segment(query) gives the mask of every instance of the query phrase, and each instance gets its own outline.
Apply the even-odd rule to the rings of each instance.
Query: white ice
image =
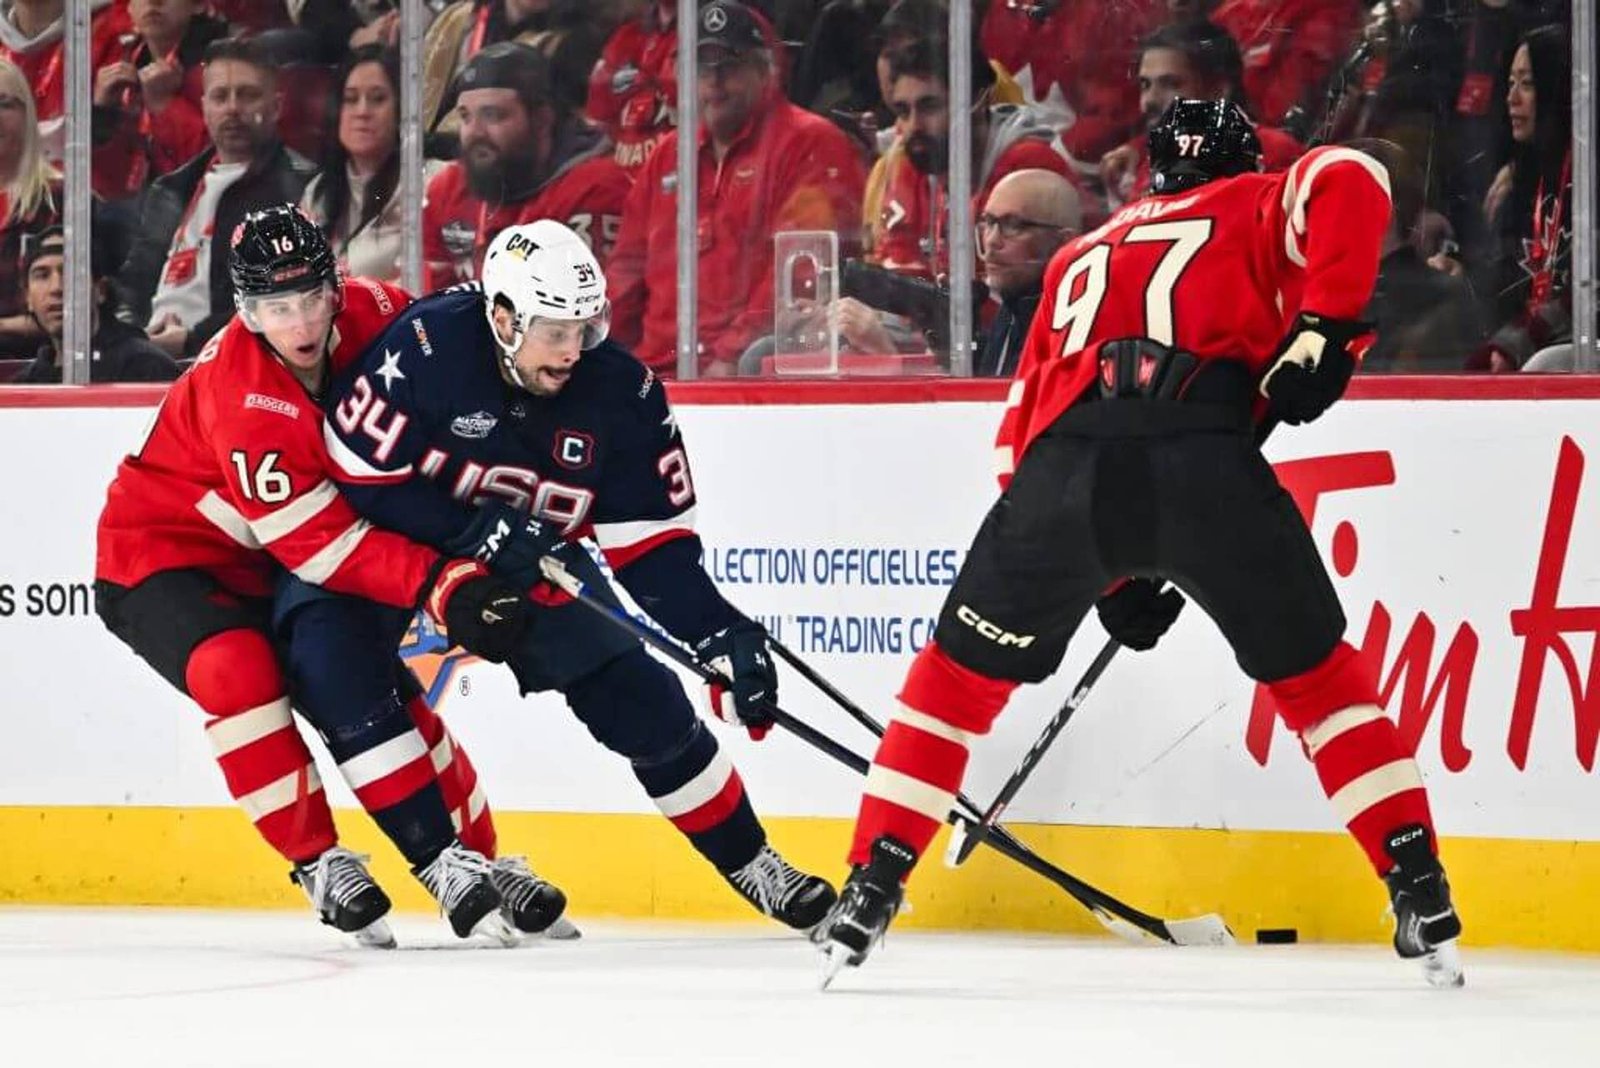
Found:
[[[1597,1063],[1594,1015],[1600,1000],[1600,959],[1467,950],[1468,988],[1454,992],[1428,989],[1416,971],[1379,947],[1243,946],[1226,949],[1137,947],[1111,940],[896,932],[863,969],[844,972],[827,993],[818,992],[819,956],[805,941],[761,926],[699,927],[586,922],[583,940],[503,949],[462,946],[436,918],[403,914],[394,923],[400,951],[358,950],[301,913],[0,908],[0,1066],[268,1066],[272,1068],[689,1065],[921,1068],[925,1066],[1272,1066],[1560,1068]]]

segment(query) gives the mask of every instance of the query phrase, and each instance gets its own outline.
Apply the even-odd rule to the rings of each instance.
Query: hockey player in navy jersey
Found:
[[[657,622],[732,680],[732,694],[712,694],[714,711],[760,735],[772,724],[758,704],[776,694],[777,679],[764,630],[723,600],[700,564],[701,544],[694,531],[695,495],[687,454],[660,381],[626,350],[606,340],[610,316],[604,275],[586,244],[571,229],[549,219],[503,229],[486,252],[481,280],[423,298],[402,313],[333,386],[325,430],[342,491],[374,523],[453,553],[477,558],[526,589],[538,604],[527,634],[507,661],[524,693],[558,690],[598,742],[629,760],[636,777],[657,806],[753,907],[795,929],[811,929],[836,900],[827,881],[792,868],[768,843],[735,768],[699,719],[676,678],[636,640],[544,584],[537,561],[553,552],[593,590],[610,591],[579,539],[593,537],[627,591]]]

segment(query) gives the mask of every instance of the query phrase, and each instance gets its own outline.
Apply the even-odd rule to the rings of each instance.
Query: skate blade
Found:
[[[823,973],[818,990],[826,991],[834,979],[851,961],[854,951],[849,947],[837,942],[829,942],[824,949]]]
[[[397,941],[386,920],[381,918],[351,934],[360,947],[372,949],[393,949],[397,947]]]
[[[1460,988],[1464,986],[1464,972],[1457,941],[1450,939],[1442,943],[1421,958],[1424,977],[1430,986],[1440,989]]]
[[[542,937],[552,940],[561,941],[579,940],[582,936],[582,932],[575,924],[564,916],[558,918],[541,933]]]
[[[943,859],[945,866],[952,869],[958,868],[964,860],[967,851],[965,847],[968,836],[968,824],[963,820],[959,820],[952,825]]]
[[[475,925],[470,933],[471,936],[482,936],[506,948],[512,948],[521,944],[521,936],[516,930],[501,914],[497,909],[487,914]]]

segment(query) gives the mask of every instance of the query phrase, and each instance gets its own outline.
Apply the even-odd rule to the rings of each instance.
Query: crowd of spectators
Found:
[[[698,373],[708,376],[761,372],[791,336],[774,325],[776,293],[818,294],[810,320],[845,356],[941,369],[952,362],[942,320],[951,299],[974,301],[974,373],[1009,375],[1050,254],[1149,189],[1145,130],[1174,97],[1232,98],[1257,121],[1267,170],[1284,169],[1313,143],[1354,143],[1388,169],[1396,207],[1370,315],[1379,328],[1367,371],[1550,370],[1572,367],[1570,0],[974,0],[972,41],[950,43],[947,0],[707,0],[699,5],[696,94]],[[395,0],[91,0],[94,380],[162,379],[192,360],[233,311],[225,266],[226,237],[249,210],[294,200],[326,231],[348,272],[399,281],[407,188],[422,183],[424,285],[430,289],[475,277],[484,249],[500,227],[544,216],[564,222],[589,240],[609,275],[616,335],[663,375],[678,369],[676,0],[429,0],[422,58],[423,173],[400,167],[400,19]],[[65,0],[0,0],[0,365],[33,381],[59,380]],[[951,128],[969,123],[976,279],[950,280]],[[830,233],[846,284],[776,276],[775,234]],[[951,94],[951,55],[971,56],[971,99]]]

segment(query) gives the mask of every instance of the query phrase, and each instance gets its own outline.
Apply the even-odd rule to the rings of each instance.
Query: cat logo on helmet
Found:
[[[505,252],[509,255],[514,255],[519,259],[526,260],[531,253],[537,251],[540,247],[537,243],[519,234],[510,237],[504,248]]]

